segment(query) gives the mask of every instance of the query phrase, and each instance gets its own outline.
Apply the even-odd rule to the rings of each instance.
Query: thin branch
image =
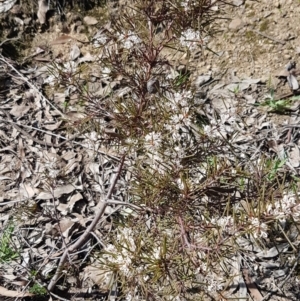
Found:
[[[55,274],[51,280],[47,288],[50,293],[53,290],[55,285],[59,279],[65,262],[69,254],[72,253],[82,246],[89,238],[91,233],[95,227],[98,223],[101,217],[105,211],[105,209],[108,204],[107,200],[109,200],[111,196],[114,189],[123,167],[125,159],[125,155],[123,155],[120,162],[118,170],[107,194],[105,199],[101,204],[92,222],[78,240],[66,249],[61,257]]]
[[[121,201],[118,201],[109,199],[108,201],[107,199],[107,203],[110,204],[116,204],[118,205],[131,207],[137,210],[141,210],[145,209],[149,210],[151,209],[145,206],[142,207],[135,205],[134,204]]]
[[[62,112],[57,108],[41,93],[38,88],[34,85],[22,74],[11,64],[0,54],[0,61],[2,61],[10,67],[23,81],[27,83],[29,87],[33,89],[41,98],[42,100],[46,102],[55,110],[62,116],[65,117],[65,114]]]
[[[11,41],[15,41],[20,39],[20,36],[18,36],[14,38],[10,38],[6,39],[0,43],[0,47],[7,42]]]

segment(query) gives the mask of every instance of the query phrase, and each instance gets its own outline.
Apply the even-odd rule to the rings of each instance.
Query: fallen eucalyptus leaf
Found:
[[[46,14],[49,9],[48,2],[47,0],[39,0],[38,3],[38,9],[37,16],[40,23],[41,24],[47,23],[46,22]]]
[[[40,192],[36,198],[37,199],[44,200],[48,200],[54,198],[58,198],[62,196],[64,194],[68,194],[74,191],[75,190],[75,186],[74,186],[70,184],[66,185],[60,186],[54,189],[53,192],[48,192],[46,191]]]
[[[75,44],[73,45],[72,45],[70,53],[70,60],[74,61],[79,57],[81,53],[79,47]]]
[[[291,89],[294,90],[298,90],[299,88],[299,84],[296,78],[296,77],[291,74],[289,74],[287,78],[288,83]]]

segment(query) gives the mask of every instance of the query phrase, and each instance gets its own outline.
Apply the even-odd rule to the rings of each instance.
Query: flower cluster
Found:
[[[133,32],[129,30],[127,34],[122,34],[124,33],[119,34],[119,41],[123,42],[123,47],[126,49],[130,49],[136,45],[142,42],[142,41],[138,36],[138,35]]]
[[[107,35],[101,31],[99,33],[95,33],[97,34],[93,37],[93,44],[95,48],[97,48],[101,47],[107,43],[109,39]]]
[[[266,212],[267,215],[272,215],[277,219],[284,222],[287,219],[291,217],[296,221],[300,221],[300,208],[299,197],[297,197],[293,194],[285,194],[281,200],[275,202],[274,206],[270,204],[268,206]]]
[[[233,234],[235,230],[235,225],[234,220],[232,216],[225,216],[227,217],[213,218],[211,219],[210,223],[218,227],[222,232],[230,234]]]
[[[183,7],[185,12],[189,12],[191,10],[196,6],[197,6],[198,2],[199,1],[191,0],[186,0],[181,2],[181,6]]]

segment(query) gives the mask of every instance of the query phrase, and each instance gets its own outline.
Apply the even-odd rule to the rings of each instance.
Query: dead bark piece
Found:
[[[249,273],[248,269],[242,269],[242,271],[247,288],[250,293],[252,297],[255,301],[262,301],[263,299],[263,297],[258,289],[256,284],[252,280],[250,276],[249,277]]]

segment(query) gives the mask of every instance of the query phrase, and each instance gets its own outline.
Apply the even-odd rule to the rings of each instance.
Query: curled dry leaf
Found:
[[[30,198],[34,196],[35,195],[35,191],[32,187],[31,185],[27,184],[23,183],[25,184],[20,184],[20,194],[26,198]]]
[[[279,245],[278,245],[275,247],[273,247],[268,250],[264,250],[256,254],[256,257],[260,258],[258,259],[269,258],[273,258],[279,255],[280,252],[286,252],[288,250],[289,246],[289,244],[288,243],[284,243]]]
[[[58,122],[51,124],[45,124],[44,127],[46,130],[54,131],[54,130],[58,129],[62,122],[63,121],[58,121]]]
[[[0,1],[0,13],[4,13],[10,10],[16,2],[16,0],[7,0],[5,1]]]
[[[68,35],[63,35],[59,37],[50,43],[52,44],[50,45],[56,45],[63,44],[67,43],[72,40],[72,37]]]
[[[85,280],[88,279],[93,282],[92,283],[93,285],[96,284],[99,286],[100,291],[106,291],[110,289],[110,278],[113,276],[112,273],[105,270],[103,270],[103,266],[96,262],[92,265],[90,265],[84,268],[84,270],[81,276],[83,279],[83,281],[87,281]]]
[[[291,89],[294,90],[298,90],[299,88],[299,84],[296,78],[296,77],[291,74],[289,74],[287,78],[288,83]]]
[[[63,219],[59,221],[60,222],[53,227],[59,231],[57,232],[61,232],[64,237],[67,238],[69,237],[70,232],[72,228],[75,223],[75,222],[67,218],[63,218]]]
[[[37,199],[44,200],[48,200],[54,198],[58,198],[64,194],[68,194],[72,192],[76,189],[74,185],[69,184],[67,185],[60,186],[54,189],[53,192],[48,191],[50,192],[44,191],[39,193],[37,197]]]
[[[290,152],[289,153],[289,161],[291,165],[295,168],[299,166],[300,162],[300,152],[298,146],[295,144],[292,148]]]
[[[38,7],[38,11],[37,13],[38,19],[41,25],[42,24],[46,23],[46,14],[49,9],[48,2],[49,1],[43,0],[39,0],[38,5],[39,9]]]
[[[73,45],[72,45],[70,53],[70,60],[74,61],[79,57],[81,53],[79,47],[75,44]]]
[[[11,111],[10,110],[10,114],[16,117],[20,117],[26,115],[26,114],[30,109],[30,107],[24,104],[20,105],[14,105]]]
[[[86,114],[76,111],[70,111],[66,113],[65,116],[67,120],[75,122],[85,118],[86,116]]]

